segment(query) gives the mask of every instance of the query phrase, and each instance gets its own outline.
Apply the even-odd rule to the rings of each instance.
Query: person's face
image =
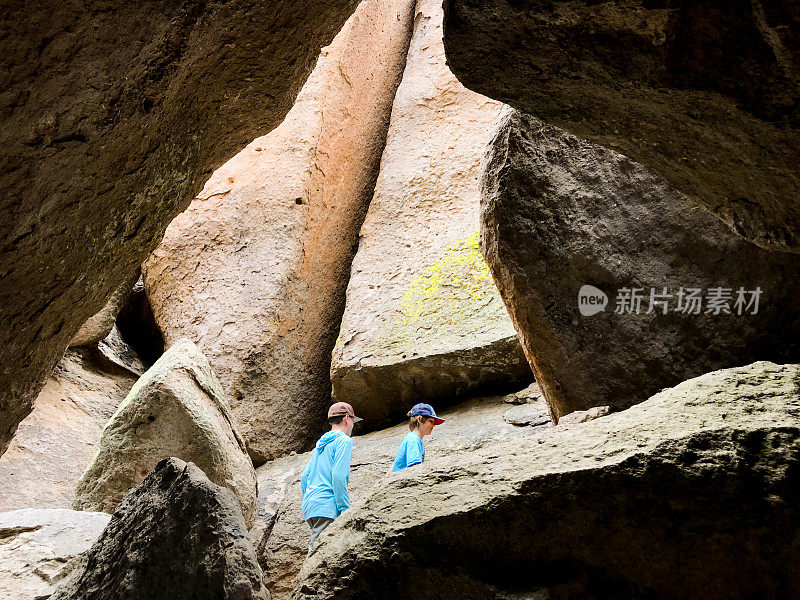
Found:
[[[420,433],[423,435],[430,435],[435,425],[435,422],[433,418],[427,418],[422,420],[420,424]]]
[[[346,435],[351,437],[354,426],[354,420],[352,416],[346,415],[342,421],[346,426],[345,430]]]

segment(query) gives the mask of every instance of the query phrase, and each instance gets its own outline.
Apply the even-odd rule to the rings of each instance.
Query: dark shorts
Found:
[[[308,550],[310,554],[319,535],[334,519],[326,517],[310,517],[306,521],[311,529],[311,535]]]

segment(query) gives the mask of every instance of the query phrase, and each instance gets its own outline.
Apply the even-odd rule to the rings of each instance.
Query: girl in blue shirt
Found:
[[[401,443],[391,468],[390,472],[398,471],[410,466],[424,462],[425,454],[423,438],[431,433],[435,425],[443,423],[444,419],[439,418],[430,404],[420,403],[414,406],[408,414],[410,418],[409,425],[410,432],[405,437]]]

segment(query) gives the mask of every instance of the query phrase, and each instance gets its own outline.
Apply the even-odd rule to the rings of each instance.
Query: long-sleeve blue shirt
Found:
[[[336,518],[350,506],[348,487],[353,441],[343,431],[333,430],[326,433],[319,439],[310,459],[301,476],[302,510],[303,518],[320,517]]]

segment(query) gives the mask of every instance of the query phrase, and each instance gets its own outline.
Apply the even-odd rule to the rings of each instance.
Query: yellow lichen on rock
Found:
[[[478,229],[470,235],[448,244],[443,255],[417,275],[409,284],[406,292],[399,301],[401,316],[386,328],[385,332],[377,336],[376,342],[378,346],[388,348],[399,342],[406,344],[413,342],[418,330],[423,329],[431,333],[447,334],[452,325],[463,326],[464,319],[485,318],[485,312],[494,308],[505,310],[486,263],[481,254],[478,245]]]

